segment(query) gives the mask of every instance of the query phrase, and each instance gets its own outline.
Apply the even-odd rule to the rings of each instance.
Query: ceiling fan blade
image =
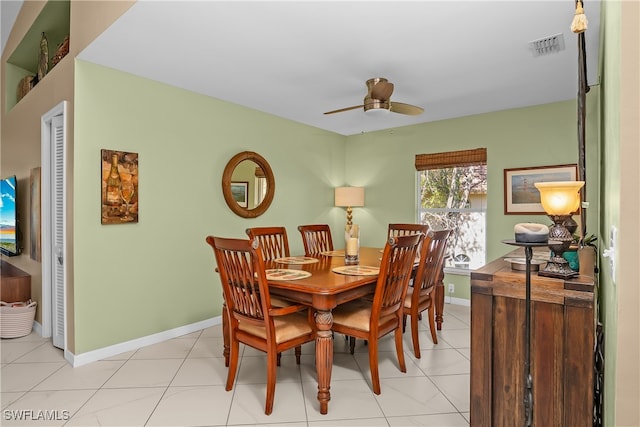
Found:
[[[420,107],[408,104],[397,102],[390,102],[390,111],[393,112],[408,115],[418,115],[424,112],[424,109]]]
[[[393,83],[385,81],[380,81],[373,85],[371,92],[371,97],[379,100],[384,101],[388,100],[393,92],[394,87]]]
[[[337,113],[365,107],[363,106],[365,105],[360,105],[356,106],[353,106],[340,109],[326,112],[324,113],[325,115]]]

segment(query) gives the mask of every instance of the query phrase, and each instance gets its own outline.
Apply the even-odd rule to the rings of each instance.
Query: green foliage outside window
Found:
[[[475,268],[484,264],[485,233],[486,187],[486,164],[477,166],[457,167],[427,170],[419,172],[420,197],[420,214],[421,222],[427,224],[434,229],[452,229],[453,233],[448,244],[448,266],[464,268]]]

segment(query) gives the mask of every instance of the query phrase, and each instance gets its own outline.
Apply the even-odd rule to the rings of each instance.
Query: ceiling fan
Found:
[[[364,107],[364,111],[377,110],[390,111],[396,113],[408,115],[419,115],[425,110],[420,107],[408,104],[390,101],[391,94],[393,93],[394,85],[385,78],[373,78],[366,81],[366,85],[368,90],[367,95],[365,96],[363,105],[353,106],[330,111],[323,113],[326,115],[347,111]]]

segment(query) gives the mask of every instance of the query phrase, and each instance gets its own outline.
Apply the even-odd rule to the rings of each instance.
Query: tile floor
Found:
[[[319,426],[469,426],[470,307],[446,304],[444,321],[437,346],[432,344],[426,320],[420,322],[421,359],[414,359],[409,330],[405,334],[406,374],[399,371],[391,333],[381,342],[379,358],[382,393],[377,396],[371,391],[367,350],[363,342],[358,340],[355,356],[349,355],[347,342],[340,334],[335,337],[334,361],[328,414],[321,415],[316,397],[317,387],[314,362],[314,343],[304,345],[301,365],[296,365],[292,350],[284,354],[278,373],[273,414],[264,415],[266,371],[264,354],[246,346],[242,351],[242,357],[233,391],[225,392],[226,370],[222,353],[221,326],[213,327],[154,345],[75,368],[70,367],[63,359],[62,352],[34,333],[22,338],[1,340],[1,425],[72,426],[232,426],[240,425]]]

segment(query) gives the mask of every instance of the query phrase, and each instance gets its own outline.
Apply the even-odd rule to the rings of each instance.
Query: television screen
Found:
[[[16,203],[17,191],[17,181],[15,176],[3,178],[0,182],[0,250],[4,255],[13,256],[20,254],[18,222],[17,217]]]

